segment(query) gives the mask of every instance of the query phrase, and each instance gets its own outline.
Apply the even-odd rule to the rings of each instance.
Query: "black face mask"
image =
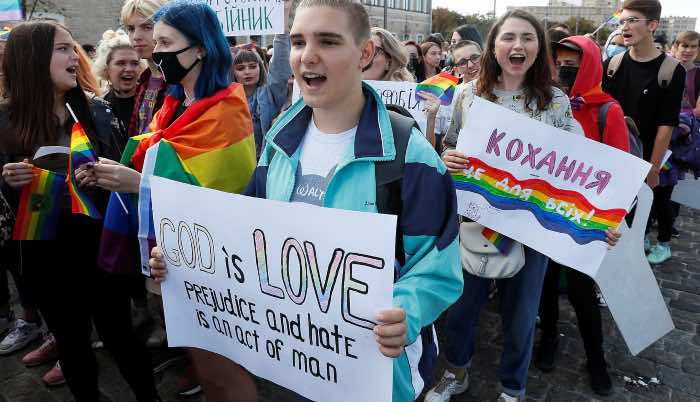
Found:
[[[579,67],[563,66],[558,68],[558,77],[560,83],[568,93],[573,86],[575,82],[579,69]]]
[[[179,84],[184,78],[201,60],[199,58],[188,68],[183,67],[176,56],[186,51],[193,47],[195,45],[191,45],[178,51],[166,52],[154,52],[152,55],[154,63],[158,66],[162,73],[164,81],[169,84]]]

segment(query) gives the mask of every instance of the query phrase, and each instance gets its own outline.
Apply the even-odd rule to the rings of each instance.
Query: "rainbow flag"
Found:
[[[80,213],[99,220],[102,216],[92,202],[79,187],[75,175],[76,169],[85,164],[90,163],[96,163],[98,159],[86,134],[80,123],[76,122],[72,129],[70,145],[70,154],[68,171],[69,175],[68,186],[71,198],[72,210],[73,213]]]
[[[611,16],[606,22],[607,24],[612,25],[619,25],[621,19],[621,15],[622,11],[620,10],[619,10],[614,13]]]
[[[61,206],[62,198],[65,192],[66,179],[64,175],[54,173],[50,171],[34,167],[33,171],[35,178],[31,183],[25,186],[21,194],[13,234],[13,240],[50,240],[55,237]]]
[[[482,235],[498,249],[501,254],[506,255],[510,249],[513,244],[513,240],[491,229],[485,227],[482,231]]]
[[[419,100],[423,99],[419,93],[422,92],[428,92],[439,98],[443,106],[447,106],[451,104],[454,96],[456,86],[459,81],[459,79],[446,72],[442,72],[418,84],[416,88],[416,99]]]
[[[22,8],[19,0],[0,0],[0,21],[19,21],[23,20]]]
[[[234,193],[242,193],[256,166],[255,146],[252,123],[244,90],[240,84],[234,84],[207,98],[203,98],[186,109],[182,115],[173,121],[174,116],[182,101],[172,96],[167,96],[162,107],[156,114],[150,127],[153,132],[130,138],[122,155],[121,163],[142,172],[198,186]],[[150,225],[147,240],[152,241],[154,236],[150,211],[150,199],[143,199],[135,195],[121,196],[129,212],[125,212],[113,193],[108,204],[101,241],[98,263],[103,269],[112,272],[133,272],[141,266],[137,237],[144,225]],[[152,171],[144,171],[145,154],[151,147],[156,154],[155,164]],[[151,222],[139,221],[139,217]]]
[[[617,228],[626,214],[626,209],[614,209],[604,210],[596,208],[582,195],[576,191],[558,189],[541,179],[518,180],[508,172],[495,168],[476,158],[470,158],[468,164],[471,171],[483,169],[479,179],[475,178],[469,171],[452,174],[456,189],[476,193],[485,198],[493,207],[504,210],[526,210],[531,212],[543,227],[568,235],[578,244],[586,244],[596,241],[605,241],[607,229]],[[528,189],[530,193],[525,193],[524,189]],[[507,183],[508,188],[504,187],[503,183]]]

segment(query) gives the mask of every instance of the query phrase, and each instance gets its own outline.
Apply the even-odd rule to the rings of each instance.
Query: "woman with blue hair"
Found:
[[[231,83],[229,75],[232,59],[228,46],[215,12],[204,1],[176,0],[166,4],[155,15],[153,60],[170,87],[162,107],[155,115],[150,127],[150,134],[133,138],[121,158],[129,167],[104,159],[82,178],[112,192],[140,193],[139,208],[148,208],[148,180],[140,181],[154,172],[161,176],[199,186],[234,193],[242,193],[256,165],[252,120],[247,104],[243,85]],[[190,353],[208,401],[252,401],[257,399],[254,380],[239,366],[222,356],[203,350],[191,348]],[[137,213],[136,206],[129,203],[130,213],[124,211],[117,197],[113,194],[108,208],[102,240],[101,254],[112,254],[123,242],[124,227],[129,225],[129,215]],[[120,254],[135,256],[138,263],[138,251],[131,250]],[[136,236],[139,228],[131,227],[130,236]],[[149,225],[147,220],[138,224]]]

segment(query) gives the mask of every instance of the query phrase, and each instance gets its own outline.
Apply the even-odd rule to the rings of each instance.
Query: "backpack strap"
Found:
[[[608,62],[607,75],[611,79],[615,74],[618,71],[623,59],[625,53],[619,53],[611,58],[609,64]]]
[[[657,78],[658,83],[659,87],[663,88],[667,88],[670,84],[672,80],[675,70],[679,63],[678,60],[670,56],[666,56],[663,61],[659,70]]]
[[[389,111],[389,115],[396,152],[396,156],[393,160],[385,161],[375,162],[376,204],[379,213],[401,216],[403,204],[402,201],[401,187],[405,164],[405,159],[408,145],[413,128],[418,128],[414,119]],[[397,221],[395,257],[403,267],[405,260],[403,242],[403,231],[402,233],[400,222]]]
[[[604,143],[604,132],[606,127],[607,119],[607,115],[610,108],[614,102],[610,101],[611,102],[607,102],[600,107],[598,114],[598,129],[601,143]]]
[[[396,157],[390,161],[375,162],[375,169],[376,183],[377,187],[399,180],[403,175],[406,152],[411,133],[414,127],[418,128],[414,120],[392,111],[389,111],[390,120],[396,153]],[[383,211],[382,205],[377,205],[380,213],[393,213],[389,210]]]

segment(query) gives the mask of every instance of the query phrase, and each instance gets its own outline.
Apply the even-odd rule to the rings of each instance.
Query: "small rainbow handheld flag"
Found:
[[[73,127],[71,135],[70,148],[70,154],[68,171],[69,175],[68,186],[71,197],[72,209],[72,213],[80,213],[96,219],[100,219],[101,215],[90,199],[86,196],[78,186],[75,175],[75,171],[78,167],[91,162],[93,163],[99,161],[87,136],[80,123],[76,122]]]
[[[612,25],[617,25],[620,23],[621,17],[621,10],[619,10],[612,14],[612,15],[606,22],[607,24]]]
[[[42,169],[34,167],[33,172],[35,176],[34,180],[23,188],[20,200],[13,232],[13,240],[50,240],[55,237],[61,206],[62,198],[65,192],[66,176]]]
[[[498,249],[501,254],[506,255],[510,250],[513,244],[513,240],[491,229],[485,227],[482,231],[482,235]]]
[[[443,106],[447,106],[451,104],[454,96],[456,86],[459,81],[459,79],[446,72],[442,72],[418,84],[416,88],[416,99],[419,100],[423,99],[419,93],[424,91],[432,94],[439,98]]]

